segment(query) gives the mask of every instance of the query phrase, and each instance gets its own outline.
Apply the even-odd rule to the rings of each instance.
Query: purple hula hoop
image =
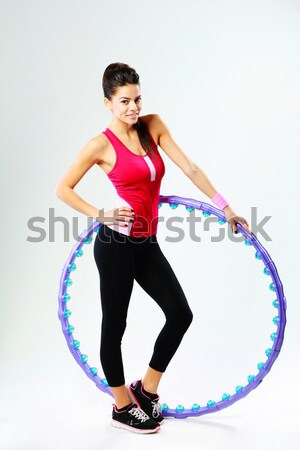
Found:
[[[220,401],[209,400],[204,407],[195,402],[190,409],[185,408],[180,404],[174,409],[169,408],[166,403],[162,403],[162,413],[164,417],[171,416],[178,418],[184,418],[216,412],[233,404],[247,395],[260,384],[271,368],[279,354],[283,342],[286,323],[286,313],[287,305],[282,284],[275,265],[268,253],[253,233],[249,234],[241,225],[237,224],[238,231],[244,235],[246,245],[252,245],[256,250],[255,257],[265,264],[264,273],[271,276],[272,282],[268,287],[275,293],[277,298],[273,301],[274,308],[278,309],[278,315],[272,319],[278,330],[271,334],[270,338],[273,343],[265,352],[267,360],[257,364],[258,371],[257,375],[248,375],[247,379],[248,383],[244,386],[237,385],[233,394],[224,393]],[[96,234],[102,224],[96,221],[80,235],[80,239],[73,247],[68,258],[63,267],[60,280],[58,299],[59,304],[58,315],[67,344],[72,355],[88,377],[94,382],[99,389],[113,397],[112,393],[105,378],[98,377],[98,368],[88,365],[88,356],[79,350],[80,342],[73,337],[74,326],[69,323],[71,312],[67,307],[67,303],[71,298],[67,291],[72,282],[70,275],[76,268],[75,259],[83,255],[82,246],[92,243],[94,231]],[[183,204],[188,211],[195,209],[202,211],[204,215],[216,215],[220,224],[226,223],[226,219],[223,211],[209,204],[190,198],[179,197],[174,195],[166,196],[161,195],[159,199],[159,207],[164,203],[169,203],[170,208],[174,209]]]

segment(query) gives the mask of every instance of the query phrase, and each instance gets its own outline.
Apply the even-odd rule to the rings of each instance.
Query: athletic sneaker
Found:
[[[119,410],[117,409],[115,404],[113,404],[112,419],[111,423],[114,427],[126,429],[133,432],[138,433],[152,433],[156,432],[160,430],[160,425],[149,417],[142,409],[140,409],[136,403],[132,403]]]
[[[146,391],[143,386],[142,379],[133,382],[128,386],[129,394],[132,398],[131,398],[146,414],[150,416],[150,418],[161,425],[165,419],[161,414],[162,408],[161,410],[161,405],[158,401],[160,397],[158,394],[153,394]]]

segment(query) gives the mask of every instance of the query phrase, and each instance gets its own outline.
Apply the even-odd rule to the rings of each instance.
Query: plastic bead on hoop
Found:
[[[233,394],[223,393],[219,400],[208,400],[204,407],[195,402],[190,408],[186,408],[182,405],[177,405],[175,409],[171,409],[166,403],[162,404],[162,415],[166,417],[185,418],[191,416],[196,416],[216,412],[231,405],[237,401],[243,398],[259,385],[270,370],[280,351],[283,341],[286,322],[286,312],[287,306],[282,284],[275,265],[271,258],[254,234],[250,234],[237,222],[238,231],[242,233],[245,238],[244,242],[246,246],[255,248],[255,258],[264,262],[264,274],[271,277],[272,281],[269,285],[269,289],[277,295],[272,304],[274,308],[278,310],[277,314],[272,320],[277,329],[270,334],[271,345],[265,351],[267,359],[257,364],[257,372],[247,376],[245,385],[237,385]],[[59,305],[58,315],[68,347],[76,361],[87,375],[101,391],[113,396],[106,379],[98,376],[98,369],[89,365],[87,355],[80,351],[80,341],[74,338],[73,334],[75,327],[68,322],[72,312],[68,308],[68,303],[71,299],[68,289],[72,284],[71,274],[76,268],[75,260],[83,255],[82,247],[93,242],[93,232],[97,233],[101,225],[96,220],[91,226],[80,235],[80,240],[73,248],[62,270],[58,299]],[[171,208],[175,209],[180,205],[184,205],[187,211],[201,210],[204,216],[209,216],[213,214],[218,217],[218,223],[223,224],[227,223],[223,211],[209,204],[189,198],[173,196],[160,196],[159,208],[164,203],[168,203]]]

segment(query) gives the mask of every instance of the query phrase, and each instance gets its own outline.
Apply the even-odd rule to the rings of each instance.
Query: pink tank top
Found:
[[[154,155],[150,156],[137,155],[127,148],[113,132],[108,128],[103,132],[110,141],[114,148],[116,153],[116,163],[107,175],[115,187],[117,199],[116,204],[116,208],[123,206],[131,207],[135,212],[134,221],[128,223],[128,228],[114,224],[107,226],[114,230],[132,237],[148,237],[157,234],[158,216],[158,206],[160,191],[161,180],[165,172],[165,166],[154,140],[149,131],[148,132],[153,145]]]

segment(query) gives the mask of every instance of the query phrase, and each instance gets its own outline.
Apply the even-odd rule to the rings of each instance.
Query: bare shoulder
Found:
[[[100,134],[95,136],[90,139],[83,148],[84,149],[81,150],[86,152],[87,156],[90,156],[92,160],[96,163],[100,163],[102,162],[109,147],[109,142],[105,135],[102,133]]]
[[[102,143],[102,140],[97,137],[92,138],[85,143],[77,155],[76,159],[70,166],[65,173],[59,182],[57,186],[57,192],[63,192],[65,187],[69,187],[73,189],[85,174],[94,164],[98,164],[102,157],[105,147],[104,143]]]
[[[143,115],[145,116],[140,116],[140,119],[149,127],[156,128],[160,121],[160,117],[158,114],[152,113],[154,114]]]

